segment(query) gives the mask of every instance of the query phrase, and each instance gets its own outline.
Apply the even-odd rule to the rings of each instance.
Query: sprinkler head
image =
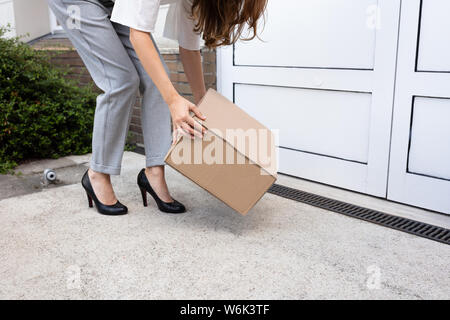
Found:
[[[52,169],[46,169],[44,172],[44,181],[51,183],[55,182],[57,177],[57,176],[54,170]]]

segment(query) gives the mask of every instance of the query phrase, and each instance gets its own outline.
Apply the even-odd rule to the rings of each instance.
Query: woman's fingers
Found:
[[[181,135],[191,138],[197,137],[199,138],[203,138],[201,131],[202,126],[199,124],[194,120],[191,124],[187,122],[181,121],[174,127],[173,134],[173,143],[177,143],[176,142]],[[195,129],[191,126],[193,125],[196,129]]]
[[[173,126],[172,135],[172,145],[176,144],[176,142],[178,141],[179,133],[180,135],[178,128],[175,126]]]
[[[204,133],[206,133],[206,129],[199,123],[196,121],[190,116],[188,116],[187,118],[186,116],[185,123],[187,123],[192,129],[193,127],[195,135],[201,138],[202,138]]]
[[[195,113],[194,114],[198,117],[203,120],[206,120],[206,118],[201,112],[197,106],[193,105],[190,108],[191,111]]]
[[[202,139],[203,137],[204,132],[203,129],[204,129],[199,123],[194,120],[194,135],[199,138]]]
[[[191,111],[199,118],[204,121],[205,119],[206,121],[206,117],[204,116],[196,105],[191,105],[190,108]],[[197,130],[205,134],[207,130],[203,126],[199,126]],[[195,125],[194,128],[196,128]]]
[[[202,121],[206,120],[206,118],[201,112],[198,107],[194,105],[195,106],[191,109],[197,117],[199,117]],[[201,131],[204,135],[207,131],[207,129],[203,126],[200,125],[199,130],[199,132],[201,127]],[[197,122],[196,122],[197,124],[199,123]]]
[[[193,138],[195,135],[195,130],[185,122],[184,122],[179,126],[182,128],[184,136],[190,136],[188,137]]]
[[[202,139],[207,130],[203,127],[201,123],[193,118],[189,113],[191,110],[200,120],[204,120],[207,118],[199,111],[198,107],[187,100],[183,98],[182,99],[171,104],[171,113],[172,119],[174,126],[174,131],[173,138],[176,143],[179,137],[179,133],[186,135],[192,138],[197,137]]]
[[[173,130],[172,135],[172,145],[174,145],[177,141],[177,135],[176,131]]]
[[[181,136],[185,136],[191,138],[191,134],[186,130],[182,127],[184,127],[182,122],[179,123],[181,124],[175,124],[173,128],[173,144],[177,144],[176,143],[179,139]],[[187,128],[190,126],[186,125]]]

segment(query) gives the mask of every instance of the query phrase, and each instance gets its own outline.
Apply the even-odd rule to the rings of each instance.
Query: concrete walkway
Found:
[[[0,201],[0,299],[118,299],[336,299],[383,299],[446,299],[450,298],[450,247],[445,245],[267,194],[245,218],[241,216],[171,169],[167,170],[169,184],[173,195],[190,208],[188,213],[177,216],[160,213],[153,203],[147,208],[143,208],[136,184],[136,175],[144,162],[144,157],[134,153],[125,153],[122,176],[113,178],[118,198],[130,208],[130,214],[122,217],[105,217],[88,208],[86,197],[79,184],[63,186]],[[80,179],[82,170],[75,170],[72,177]]]

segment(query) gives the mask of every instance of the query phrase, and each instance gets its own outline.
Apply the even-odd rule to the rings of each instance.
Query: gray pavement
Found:
[[[61,186],[0,200],[0,299],[272,299],[450,299],[450,246],[385,228],[268,194],[255,207],[246,217],[241,216],[168,167],[167,174],[171,193],[188,207],[189,212],[183,215],[169,215],[159,212],[153,202],[144,209],[136,183],[136,175],[144,163],[144,157],[128,151],[124,157],[122,175],[112,179],[119,199],[129,207],[130,214],[122,217],[105,217],[88,208],[86,197],[79,184],[69,184],[80,179],[83,169],[82,161],[56,171],[62,178]],[[1,180],[2,189],[7,180]]]

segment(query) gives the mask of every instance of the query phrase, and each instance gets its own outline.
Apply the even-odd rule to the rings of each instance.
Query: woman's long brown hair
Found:
[[[203,38],[207,47],[212,48],[224,45],[229,45],[234,43],[241,38],[244,29],[247,25],[250,32],[250,36],[240,40],[253,40],[257,35],[257,29],[258,21],[263,15],[267,5],[267,0],[193,0],[192,9],[192,16],[197,22],[195,30],[197,32],[203,33]]]

